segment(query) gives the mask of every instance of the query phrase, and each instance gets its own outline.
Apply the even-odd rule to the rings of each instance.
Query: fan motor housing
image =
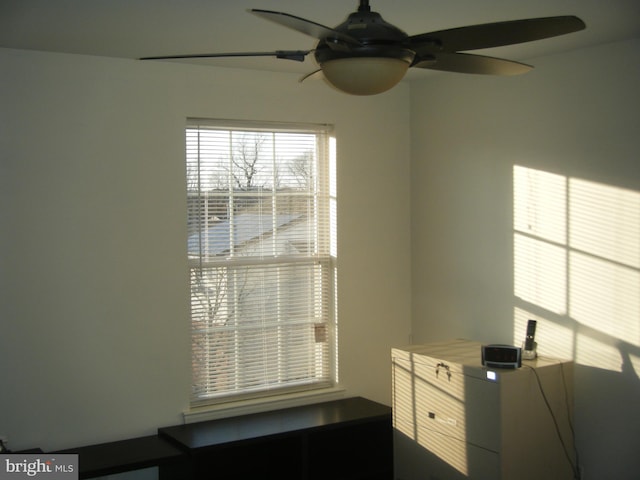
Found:
[[[359,11],[349,15],[346,20],[334,29],[339,32],[350,36],[359,41],[361,45],[349,45],[345,47],[337,47],[331,43],[331,39],[319,41],[314,54],[317,62],[321,65],[326,61],[345,58],[364,57],[381,57],[402,59],[411,65],[415,57],[415,52],[407,46],[408,35],[398,28],[387,22],[377,12]]]
[[[391,43],[396,44],[404,42],[409,37],[405,32],[384,20],[381,15],[375,12],[368,12],[355,12],[349,15],[345,21],[336,27],[335,30],[350,36],[365,44],[372,42],[381,43]]]

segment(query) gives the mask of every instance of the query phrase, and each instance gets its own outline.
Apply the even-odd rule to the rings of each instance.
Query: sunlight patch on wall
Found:
[[[553,243],[562,245],[566,243],[566,177],[559,175],[523,167],[514,166],[514,229],[519,232],[525,233]]]
[[[514,270],[514,291],[516,296],[556,314],[566,314],[566,250],[561,247],[532,238],[520,235],[516,235],[514,239],[514,259],[516,268]]]
[[[638,271],[580,253],[571,252],[570,260],[569,313],[572,318],[581,324],[603,333],[613,338],[629,342],[635,345],[640,345],[640,275]]]
[[[614,345],[608,344],[586,335],[579,335],[576,340],[576,345],[575,362],[581,365],[595,368],[599,368],[618,372],[622,372],[622,360],[620,352]]]
[[[513,172],[514,220],[514,345],[522,342],[528,318],[539,321],[536,336],[540,352],[550,356],[574,359],[577,363],[617,371],[629,367],[638,372],[640,368],[640,258],[640,193],[603,184],[572,178],[515,165]]]
[[[636,192],[577,179],[569,179],[570,203],[569,217],[571,221],[570,226],[570,244],[572,248],[627,266],[640,269],[640,194]]]

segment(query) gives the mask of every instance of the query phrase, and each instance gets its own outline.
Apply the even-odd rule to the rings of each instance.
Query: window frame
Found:
[[[238,132],[263,132],[268,135],[274,134],[314,135],[316,139],[316,151],[313,157],[315,164],[312,193],[315,204],[312,229],[319,231],[318,236],[327,236],[317,241],[312,255],[303,256],[275,254],[250,257],[233,255],[234,244],[230,241],[230,254],[217,258],[205,257],[202,253],[194,258],[187,247],[191,302],[190,317],[192,328],[192,391],[190,397],[190,404],[192,408],[235,401],[290,394],[294,392],[306,392],[336,387],[338,382],[337,349],[337,248],[335,239],[336,217],[335,158],[335,139],[330,126],[322,125],[201,119],[189,118],[186,126],[187,208],[190,209],[189,164],[189,131],[195,129]],[[196,385],[198,375],[195,370],[202,365],[196,357],[196,326],[192,277],[194,272],[202,272],[208,268],[224,268],[229,273],[231,264],[235,268],[251,269],[255,272],[262,268],[268,269],[273,268],[287,272],[294,268],[306,268],[311,272],[318,270],[323,280],[309,288],[320,290],[322,318],[312,325],[316,343],[328,343],[321,353],[315,353],[323,360],[322,373],[318,378],[308,378],[298,382],[288,381],[281,385],[271,386],[262,385],[254,389],[245,387],[216,393],[207,384],[203,390]],[[197,197],[199,206],[203,196],[200,160],[201,154],[198,145],[198,174]],[[279,194],[274,180],[272,190],[274,205]],[[235,188],[231,187],[227,207],[234,201]],[[277,355],[287,351],[286,344],[282,343]],[[211,352],[211,336],[204,347]],[[230,231],[233,227],[234,219],[230,217],[228,221]],[[202,227],[198,226],[199,243],[201,241]],[[240,320],[230,330],[239,328]],[[279,161],[273,156],[274,166]],[[274,226],[278,225],[273,214]],[[240,361],[235,363],[238,370]],[[308,355],[313,356],[313,352],[308,351]]]

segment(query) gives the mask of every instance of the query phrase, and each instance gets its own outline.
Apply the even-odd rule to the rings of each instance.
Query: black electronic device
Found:
[[[535,342],[534,341],[537,322],[534,320],[529,320],[527,326],[525,342],[524,350],[529,351],[533,351],[535,346]]]
[[[481,350],[481,357],[483,366],[494,368],[508,368],[513,369],[520,368],[522,364],[522,349],[519,347],[509,345],[491,344],[489,345],[482,345]]]

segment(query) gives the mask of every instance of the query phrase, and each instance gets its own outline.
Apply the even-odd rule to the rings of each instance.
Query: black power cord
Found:
[[[581,480],[581,475],[578,458],[578,453],[575,442],[575,433],[571,419],[566,380],[562,363],[560,366],[565,396],[565,400],[568,416],[567,416],[571,432],[574,449],[575,463],[572,459],[567,446],[562,436],[558,422],[544,390],[538,373],[535,368],[529,365],[522,365],[529,368],[534,374],[541,394],[547,408],[553,421],[556,433],[561,443],[565,455],[573,472],[574,480]]]

